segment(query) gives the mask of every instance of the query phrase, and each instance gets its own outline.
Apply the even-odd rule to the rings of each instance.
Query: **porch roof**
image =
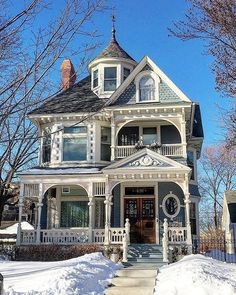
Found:
[[[59,168],[53,167],[55,168],[49,167],[34,167],[32,168],[27,170],[19,173],[19,175],[65,175],[84,174],[100,174],[102,173],[101,170],[103,167],[57,167]]]

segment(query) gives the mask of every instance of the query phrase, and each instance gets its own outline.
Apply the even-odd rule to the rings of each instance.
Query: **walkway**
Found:
[[[111,286],[105,291],[105,295],[153,295],[154,285],[155,287],[155,281],[157,273],[157,265],[148,263],[136,263],[126,268],[122,269],[117,272],[115,277],[111,280]]]

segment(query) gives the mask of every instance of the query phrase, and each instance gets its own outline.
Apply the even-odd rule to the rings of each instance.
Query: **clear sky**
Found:
[[[187,5],[185,0],[148,0],[144,1],[138,0],[108,0],[107,2],[111,7],[115,6],[116,16],[116,24],[117,38],[120,44],[136,61],[140,61],[144,55],[148,55],[187,96],[192,100],[200,103],[202,115],[205,138],[205,144],[215,144],[222,136],[222,131],[220,127],[219,113],[217,105],[227,109],[230,101],[219,93],[215,91],[215,86],[214,77],[210,69],[212,61],[211,57],[203,54],[204,50],[203,44],[201,40],[196,40],[185,42],[169,36],[168,27],[171,27],[173,22],[184,17]],[[98,32],[101,36],[99,40],[102,46],[93,53],[94,57],[106,46],[111,37],[111,10],[106,12],[97,14],[93,20]],[[53,0],[53,8],[47,12],[41,20],[49,19],[52,15],[56,16],[62,0]],[[79,63],[74,56],[72,60],[75,66]],[[76,50],[80,41],[72,43]],[[60,75],[59,66],[57,72],[55,68],[55,76]]]
[[[203,53],[205,49],[203,44],[200,40],[196,40],[185,42],[169,36],[168,27],[171,27],[173,21],[183,18],[187,7],[186,1],[182,0],[149,0],[145,1],[135,0],[114,0],[109,2],[116,7],[116,20],[117,38],[121,46],[134,58],[139,62],[144,55],[149,56],[186,95],[192,100],[200,103],[202,115],[205,138],[205,144],[214,144],[221,138],[222,134],[219,121],[219,113],[217,105],[227,108],[229,104],[227,99],[215,90],[215,84],[214,77],[210,70],[212,58]],[[109,13],[103,15],[99,15],[99,29],[103,34],[102,40],[105,46],[109,40],[111,28]]]

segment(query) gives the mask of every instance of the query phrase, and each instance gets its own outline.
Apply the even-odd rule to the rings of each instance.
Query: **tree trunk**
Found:
[[[217,202],[215,198],[214,203],[214,223],[216,231],[218,228],[218,223],[217,208]]]

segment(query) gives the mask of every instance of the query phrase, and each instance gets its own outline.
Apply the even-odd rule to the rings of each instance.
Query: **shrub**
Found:
[[[16,260],[31,261],[54,261],[65,260],[88,254],[95,252],[102,252],[103,250],[102,246],[98,245],[91,244],[75,245],[56,245],[35,245],[23,246],[17,247],[16,252]]]

